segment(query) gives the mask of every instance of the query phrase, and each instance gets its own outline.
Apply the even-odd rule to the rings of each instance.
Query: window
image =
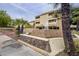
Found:
[[[36,24],[39,24],[41,22],[36,22]]]
[[[49,16],[53,14],[54,13],[49,13]]]
[[[51,26],[48,27],[49,29],[53,29],[53,27]]]
[[[53,26],[49,26],[49,29],[59,29],[59,27]]]
[[[53,16],[57,18],[59,16],[56,14]]]
[[[44,29],[44,26],[37,26],[36,28],[40,29]]]
[[[36,19],[40,18],[40,16],[37,16]]]
[[[53,20],[49,20],[49,22],[56,22],[56,19],[51,19]]]
[[[59,27],[53,26],[53,29],[59,29]]]

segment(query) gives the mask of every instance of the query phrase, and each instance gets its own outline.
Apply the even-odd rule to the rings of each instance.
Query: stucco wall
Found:
[[[51,38],[50,40],[49,38],[49,42],[51,49],[51,53],[48,54],[50,55],[56,55],[60,52],[62,52],[65,48],[64,42],[63,38]]]

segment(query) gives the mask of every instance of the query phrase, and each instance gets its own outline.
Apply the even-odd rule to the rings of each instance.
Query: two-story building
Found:
[[[35,36],[44,37],[61,37],[62,35],[62,21],[61,16],[62,18],[61,12],[58,10],[54,10],[56,11],[51,11],[44,13],[42,13],[42,14],[35,17],[34,26],[34,28],[32,32],[31,31],[31,35]]]
[[[35,17],[35,24],[34,27],[36,28],[43,29],[47,28],[45,29],[58,29],[62,27],[61,24],[61,20],[62,22],[61,17],[61,12],[57,10],[56,11],[52,11],[44,13]]]

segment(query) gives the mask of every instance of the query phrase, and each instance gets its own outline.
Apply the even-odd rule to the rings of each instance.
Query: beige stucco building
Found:
[[[60,25],[62,25],[61,20],[62,22],[61,17],[61,12],[57,10],[56,11],[52,11],[44,13],[35,17],[35,23],[34,27],[36,28],[43,29],[47,28],[48,29],[61,29],[62,26]]]
[[[35,19],[33,29],[31,33],[31,35],[41,37],[61,37],[62,35],[62,21],[61,16],[62,18],[61,12],[58,10],[54,10],[56,11],[51,11],[44,13],[42,13],[42,14],[35,17]],[[41,35],[40,36],[40,34],[41,34]]]

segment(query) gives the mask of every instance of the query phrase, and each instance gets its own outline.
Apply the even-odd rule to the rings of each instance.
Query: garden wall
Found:
[[[15,28],[10,28],[4,27],[0,27],[0,31],[2,32],[11,31],[15,31]]]
[[[51,29],[53,30],[48,29],[50,30],[40,29],[42,30],[38,29],[34,29],[32,30],[30,35],[41,37],[48,38],[61,37],[62,37],[62,32],[59,30],[55,30]]]
[[[48,40],[47,39],[43,39],[38,37],[27,35],[20,35],[20,39],[25,42],[30,44],[36,47],[44,50],[48,52],[51,52],[50,46]]]
[[[64,49],[66,47],[64,46],[64,41],[63,41],[63,38],[49,38],[49,39],[46,39],[46,38],[36,37],[36,36],[31,36],[31,35],[22,34],[20,35],[20,39],[21,41],[25,42],[28,47],[29,45],[27,45],[27,44],[30,44],[30,46],[32,46],[32,48],[35,48],[36,51],[40,52],[40,51],[43,50],[41,53],[47,54],[45,53],[45,50],[48,53],[48,55],[57,55],[58,53],[62,52]],[[40,50],[40,49],[42,49]],[[37,49],[38,48],[38,49]],[[44,51],[44,52],[43,52]]]

